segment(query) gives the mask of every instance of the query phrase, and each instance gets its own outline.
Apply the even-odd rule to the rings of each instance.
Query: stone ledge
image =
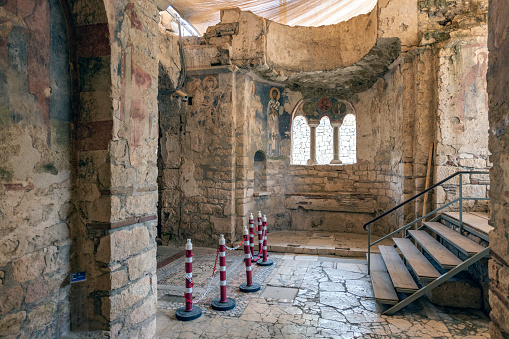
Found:
[[[370,194],[363,194],[344,192],[346,193],[333,193],[329,194],[325,193],[293,193],[285,194],[285,207],[291,210],[302,208],[306,210],[339,212],[362,213],[374,213],[376,210],[376,200],[374,196]]]
[[[121,221],[109,223],[90,223],[86,226],[91,229],[98,229],[109,230],[116,229],[140,223],[143,223],[148,221],[157,220],[158,218],[156,214],[144,216],[134,216]]]

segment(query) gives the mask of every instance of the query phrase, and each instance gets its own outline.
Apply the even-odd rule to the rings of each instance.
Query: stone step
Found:
[[[425,251],[444,269],[449,270],[453,268],[462,263],[462,261],[425,231],[421,230],[410,230],[409,233],[422,248]]]
[[[484,250],[484,247],[465,237],[459,233],[438,222],[423,222],[424,226],[428,228],[441,237],[467,256],[472,256],[481,251]]]
[[[418,278],[423,281],[430,281],[434,280],[440,276],[440,274],[426,258],[414,245],[409,239],[403,238],[393,238],[393,240],[403,255],[409,265]]]
[[[393,285],[397,292],[409,293],[413,293],[419,289],[418,287],[396,249],[391,246],[379,246],[380,251],[385,264],[392,281]]]

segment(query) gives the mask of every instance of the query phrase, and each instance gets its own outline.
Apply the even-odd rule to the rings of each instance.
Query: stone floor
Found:
[[[166,264],[158,269],[158,293],[157,338],[448,338],[488,338],[488,327],[489,319],[483,312],[475,310],[436,307],[423,298],[392,316],[381,315],[381,307],[375,303],[365,260],[323,256],[272,253],[270,257],[275,265],[265,267],[253,266],[254,281],[260,283],[261,291],[247,295],[238,291],[238,287],[245,279],[242,251],[227,251],[228,296],[235,299],[237,305],[232,311],[220,312],[210,309],[210,301],[219,296],[218,273],[210,280],[216,249],[194,248],[193,275],[195,281],[194,296],[199,299],[204,298],[195,304],[203,310],[201,318],[188,322],[181,322],[175,319],[175,310],[183,305],[184,259],[181,255],[182,249],[159,247],[158,262]]]
[[[335,255],[343,257],[366,257],[368,237],[367,233],[362,234],[335,232],[319,231],[315,232],[309,231],[271,231],[268,235],[268,250],[273,252],[324,255]],[[392,246],[393,244],[391,237],[380,242],[380,245]],[[373,246],[372,251],[379,253],[378,246]],[[371,242],[378,240],[378,236],[372,236]]]

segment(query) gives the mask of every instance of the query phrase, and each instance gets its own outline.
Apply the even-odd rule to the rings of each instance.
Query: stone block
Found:
[[[460,166],[471,168],[479,169],[483,169],[486,168],[486,160],[484,159],[460,159],[459,162]]]
[[[56,305],[52,302],[39,306],[34,309],[28,314],[27,319],[26,329],[32,331],[44,328],[47,325],[52,322],[54,318],[54,314],[56,310]]]
[[[131,323],[136,324],[141,322],[155,314],[157,306],[156,305],[156,299],[155,295],[151,295],[153,296],[148,297],[144,303],[139,307],[132,312],[130,316]]]
[[[58,290],[61,280],[47,278],[41,277],[36,280],[29,284],[28,284],[26,292],[25,303],[34,303],[48,296],[52,293]]]
[[[0,317],[7,313],[20,307],[23,297],[23,290],[21,286],[16,286],[3,293],[0,296]]]
[[[128,214],[136,215],[143,214],[151,214],[156,213],[157,209],[157,204],[158,196],[157,192],[153,192],[153,193],[135,196],[128,196],[127,198],[126,209]]]
[[[132,281],[137,279],[141,277],[145,272],[149,272],[156,268],[156,249],[151,250],[146,252],[129,259],[128,264],[129,279]]]
[[[96,256],[96,260],[102,262],[107,263],[124,259],[137,253],[149,246],[149,234],[146,227],[137,227],[130,230],[120,230],[102,238],[98,247]]]
[[[44,258],[44,255],[42,251],[32,253],[28,254],[21,258],[16,260],[12,262],[13,273],[13,277],[14,281],[19,282],[23,282],[39,277],[42,273],[46,266]]]
[[[23,311],[18,313],[8,315],[0,320],[0,336],[17,335],[19,334],[21,326],[26,317],[26,312]]]
[[[122,313],[130,308],[139,301],[146,297],[151,290],[151,277],[144,277],[119,293],[110,297],[101,298],[102,305],[101,307],[103,316],[110,321],[113,321],[119,317]]]
[[[442,306],[462,308],[466,308],[481,309],[483,305],[482,298],[482,293],[480,287],[471,279],[469,275],[465,273],[466,274],[460,274],[445,282],[428,292],[427,295],[431,302],[437,305]]]

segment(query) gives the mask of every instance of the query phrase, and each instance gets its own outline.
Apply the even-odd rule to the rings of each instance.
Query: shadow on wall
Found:
[[[266,157],[263,151],[260,150],[255,153],[254,158],[254,164],[253,168],[254,172],[254,191],[265,191],[267,188]]]

